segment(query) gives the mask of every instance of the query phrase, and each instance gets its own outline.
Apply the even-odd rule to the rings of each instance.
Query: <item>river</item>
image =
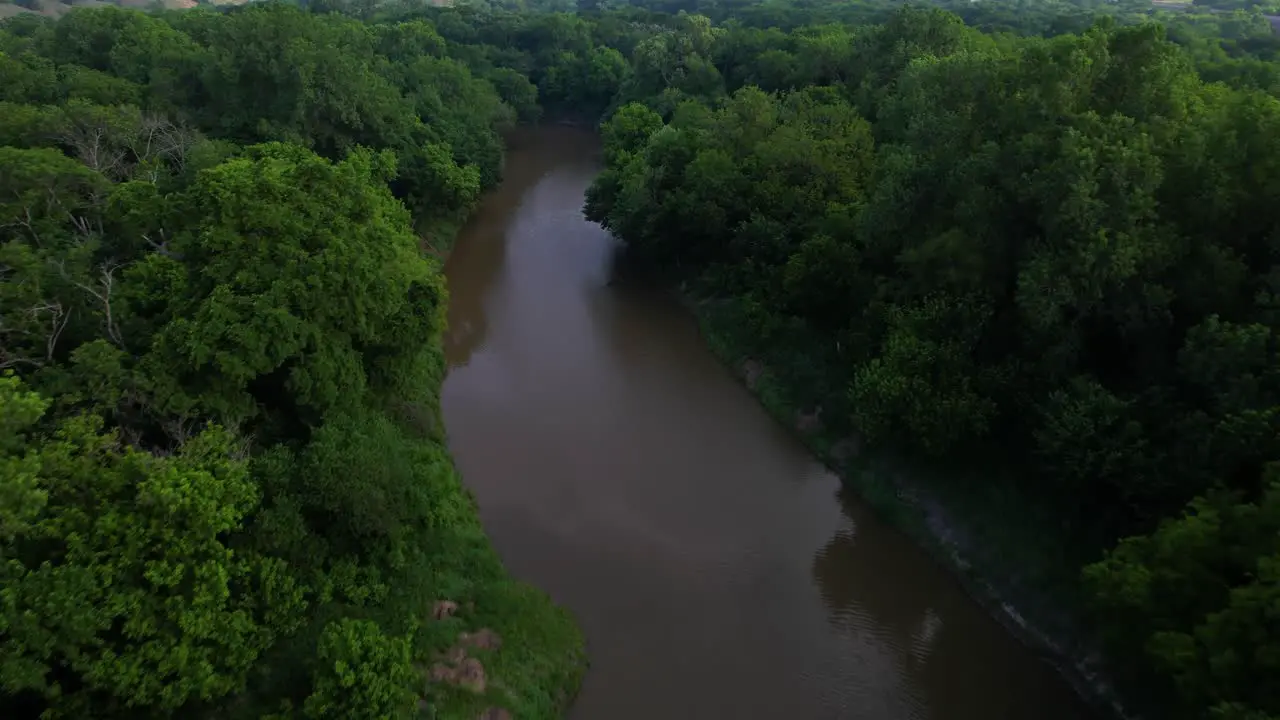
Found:
[[[702,344],[693,320],[665,294],[632,282],[611,283],[616,242],[582,216],[583,193],[599,167],[597,140],[584,130],[552,127],[520,131],[511,138],[505,183],[488,196],[460,237],[446,267],[451,296],[443,408],[452,451],[496,547],[514,574],[546,590],[574,612],[586,633],[592,665],[570,716],[576,720],[678,720],[685,718],[808,720],[1063,720],[1089,717],[1058,677],[989,618],[933,560],[840,489],[838,481],[767,414]]]

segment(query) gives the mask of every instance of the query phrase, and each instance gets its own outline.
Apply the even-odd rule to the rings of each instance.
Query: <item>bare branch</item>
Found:
[[[168,416],[160,421],[161,427],[168,437],[172,439],[177,446],[180,446],[189,440],[194,433],[194,427],[195,419],[184,415]]]
[[[77,233],[84,239],[90,239],[96,234],[94,228],[92,228],[90,220],[84,216],[77,216],[71,213],[67,213],[71,223],[75,228]]]
[[[166,231],[162,228],[159,231],[160,241],[154,239],[148,234],[143,234],[142,239],[158,254],[178,260],[183,260],[182,254],[169,249],[168,244],[169,240],[166,236]]]
[[[46,362],[53,362],[56,346],[59,338],[72,316],[72,310],[63,310],[61,303],[56,303],[49,306],[50,314],[50,332],[46,339]]]
[[[30,328],[40,327],[46,324],[41,317],[47,315],[47,329],[44,333],[45,354],[43,358],[32,355],[20,355],[12,348],[12,344],[22,339],[31,342],[40,340],[40,334],[34,330],[21,327],[16,328],[7,326],[0,317],[0,369],[12,368],[21,365],[39,368],[53,361],[58,341],[71,316],[71,312],[64,309],[61,303],[52,302],[30,307],[22,313],[30,319]]]
[[[114,272],[123,266],[118,263],[103,263],[100,267],[100,274],[97,286],[92,286],[73,280],[74,284],[98,300],[103,305],[105,329],[109,339],[121,349],[126,349],[124,342],[115,318],[113,312],[111,295],[114,289]]]
[[[31,210],[29,206],[23,206],[24,217],[17,221],[17,224],[27,230],[31,237],[35,246],[40,248],[41,244],[39,235],[34,226]]]
[[[0,370],[15,368],[22,365],[26,365],[34,368],[38,368],[44,366],[41,361],[25,356],[18,355],[12,351],[4,344],[0,344]],[[1,327],[0,332],[4,332]]]
[[[87,166],[114,180],[119,180],[128,175],[129,165],[128,160],[130,153],[128,148],[114,141],[112,129],[108,125],[108,120],[98,117],[72,117],[71,121],[58,138],[72,148],[77,158]]]
[[[146,162],[151,159],[158,158],[170,163],[180,172],[185,168],[189,151],[199,139],[198,133],[192,129],[174,122],[165,116],[152,115],[143,118],[139,131],[131,144],[134,153],[140,162]]]
[[[118,426],[123,442],[126,446],[137,447],[141,447],[142,439],[142,434],[141,430],[135,427],[123,423]]]
[[[40,368],[41,362],[25,355],[18,355],[8,343],[16,341],[30,333],[18,328],[11,328],[6,325],[4,316],[0,314],[0,370],[15,368],[19,365],[30,365],[34,368]]]
[[[233,425],[226,428],[236,439],[231,451],[231,458],[235,460],[246,460],[251,457],[256,438],[254,434],[250,433],[241,435],[237,426]]]

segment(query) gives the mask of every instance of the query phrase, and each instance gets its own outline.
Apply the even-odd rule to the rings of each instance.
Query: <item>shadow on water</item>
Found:
[[[593,665],[570,716],[575,720],[730,718],[734,720],[1062,720],[1083,718],[1063,685],[979,609],[927,556],[839,491],[836,479],[763,410],[704,346],[695,323],[670,296],[641,283],[615,255],[616,242],[581,215],[583,193],[596,169],[596,141],[580,131],[551,128],[538,131],[510,151],[507,184],[486,199],[446,266],[452,297],[447,355],[451,369],[441,396],[452,450],[466,482],[475,493],[487,531],[512,572],[544,589],[574,612],[586,632]]]
[[[891,530],[850,492],[841,488],[837,497],[847,521],[815,554],[812,565],[813,577],[828,613],[828,622],[834,634],[854,642],[867,632],[882,635],[882,645],[894,648],[894,663],[910,691],[908,702],[914,717],[956,720],[987,720],[991,718],[1073,718],[1085,716],[1080,702],[1065,693],[1061,682],[963,594],[954,578],[942,572],[928,555]],[[1020,686],[1003,692],[992,691],[1013,681]]]

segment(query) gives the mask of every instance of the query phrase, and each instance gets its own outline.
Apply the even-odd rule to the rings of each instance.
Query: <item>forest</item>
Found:
[[[492,707],[525,719],[559,717],[583,668],[582,640],[571,618],[539,592],[510,579],[489,544],[446,450],[437,397],[444,369],[441,340],[447,297],[436,254],[502,168],[500,131],[530,109],[535,90],[523,76],[497,70],[478,73],[445,53],[446,41],[425,21],[380,25],[268,3],[230,12],[197,10],[152,14],[113,8],[74,10],[56,22],[33,15],[15,17],[0,32],[0,508],[0,710],[5,718],[331,718],[474,717]]]
[[[878,452],[949,470],[922,487],[977,537],[973,566],[1036,621],[1098,649],[1125,704],[1154,717],[1264,720],[1280,711],[1280,438],[1280,213],[1280,48],[1262,3],[1201,3],[1162,10],[1141,2],[675,1],[421,3],[314,0],[186,9],[89,7],[7,13],[0,36],[0,712],[6,717],[443,718],[562,716],[586,664],[581,635],[566,612],[505,573],[451,464],[439,408],[446,292],[440,266],[459,225],[503,175],[503,133],[516,124],[562,120],[601,124],[604,168],[587,195],[585,212],[624,241],[629,257],[690,300],[714,349],[731,365],[760,368],[759,396],[779,416],[820,415],[809,443],[844,470],[849,483],[890,513],[895,502],[867,463]]]
[[[766,404],[822,418],[822,434],[984,472],[953,474],[937,494],[988,513],[971,519],[992,539],[987,567],[1035,590],[1051,589],[1107,652],[1112,676],[1134,703],[1160,717],[1264,718],[1280,713],[1274,680],[1280,673],[1280,461],[1277,357],[1277,214],[1272,204],[1280,187],[1280,101],[1250,73],[1223,73],[1224,63],[1175,45],[1159,24],[1100,18],[1083,32],[1041,36],[981,32],[939,8],[904,8],[877,25],[800,27],[790,32],[717,27],[697,17],[637,48],[621,105],[603,127],[606,167],[588,194],[587,213],[625,240],[629,251],[701,303],[710,333],[729,361],[755,364]],[[1236,81],[1207,83],[1201,71]]]

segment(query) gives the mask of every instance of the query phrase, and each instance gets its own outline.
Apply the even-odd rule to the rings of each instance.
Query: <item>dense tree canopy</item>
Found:
[[[1130,697],[1164,717],[1262,720],[1279,716],[1280,402],[1276,195],[1280,194],[1280,46],[1258,2],[1155,8],[1144,2],[940,0],[936,3],[647,0],[637,2],[473,1],[440,8],[415,2],[315,1],[183,10],[74,9],[55,21],[22,11],[0,26],[0,652],[0,711],[7,717],[471,717],[491,705],[531,718],[555,716],[579,672],[577,631],[544,597],[510,581],[487,543],[444,447],[438,408],[445,293],[436,256],[484,191],[502,179],[502,132],[516,122],[603,119],[604,168],[587,195],[586,210],[659,275],[706,299],[717,345],[771,368],[776,403],[821,412],[824,434],[993,471],[952,494],[1016,498],[1012,514],[1053,519],[1038,540],[1060,591]],[[477,696],[425,680],[423,669],[465,625],[513,631],[501,652],[525,674]],[[433,612],[444,599],[457,602],[457,616]]]
[[[603,127],[607,167],[588,193],[587,213],[621,237],[633,255],[701,295],[720,299],[713,329],[727,330],[734,356],[764,360],[797,411],[821,407],[825,431],[930,457],[971,460],[987,447],[1017,465],[1014,487],[1028,502],[1049,505],[1085,568],[1078,586],[1124,687],[1165,717],[1280,717],[1274,686],[1280,633],[1275,565],[1280,556],[1274,463],[1280,460],[1275,292],[1277,213],[1266,205],[1280,190],[1280,104],[1266,83],[1210,84],[1223,73],[1196,48],[1173,45],[1160,25],[1099,21],[1078,34],[1020,37],[983,34],[941,9],[906,8],[874,26],[816,25],[785,32],[684,20],[638,45],[620,107]]]
[[[408,717],[423,707],[443,717],[467,716],[482,701],[531,717],[553,717],[579,671],[577,632],[562,612],[511,582],[485,540],[443,445],[438,403],[446,296],[438,262],[421,251],[424,240],[439,244],[501,173],[501,132],[519,112],[504,100],[537,101],[515,81],[498,88],[447,54],[448,42],[422,20],[368,25],[340,14],[312,14],[281,3],[224,12],[145,13],[108,8],[74,11],[58,22],[15,20],[0,30],[0,476],[0,709],[4,717]],[[529,670],[481,699],[428,680],[428,665],[463,627],[483,624],[512,636],[502,651]],[[432,609],[445,600],[474,609],[439,619]]]

